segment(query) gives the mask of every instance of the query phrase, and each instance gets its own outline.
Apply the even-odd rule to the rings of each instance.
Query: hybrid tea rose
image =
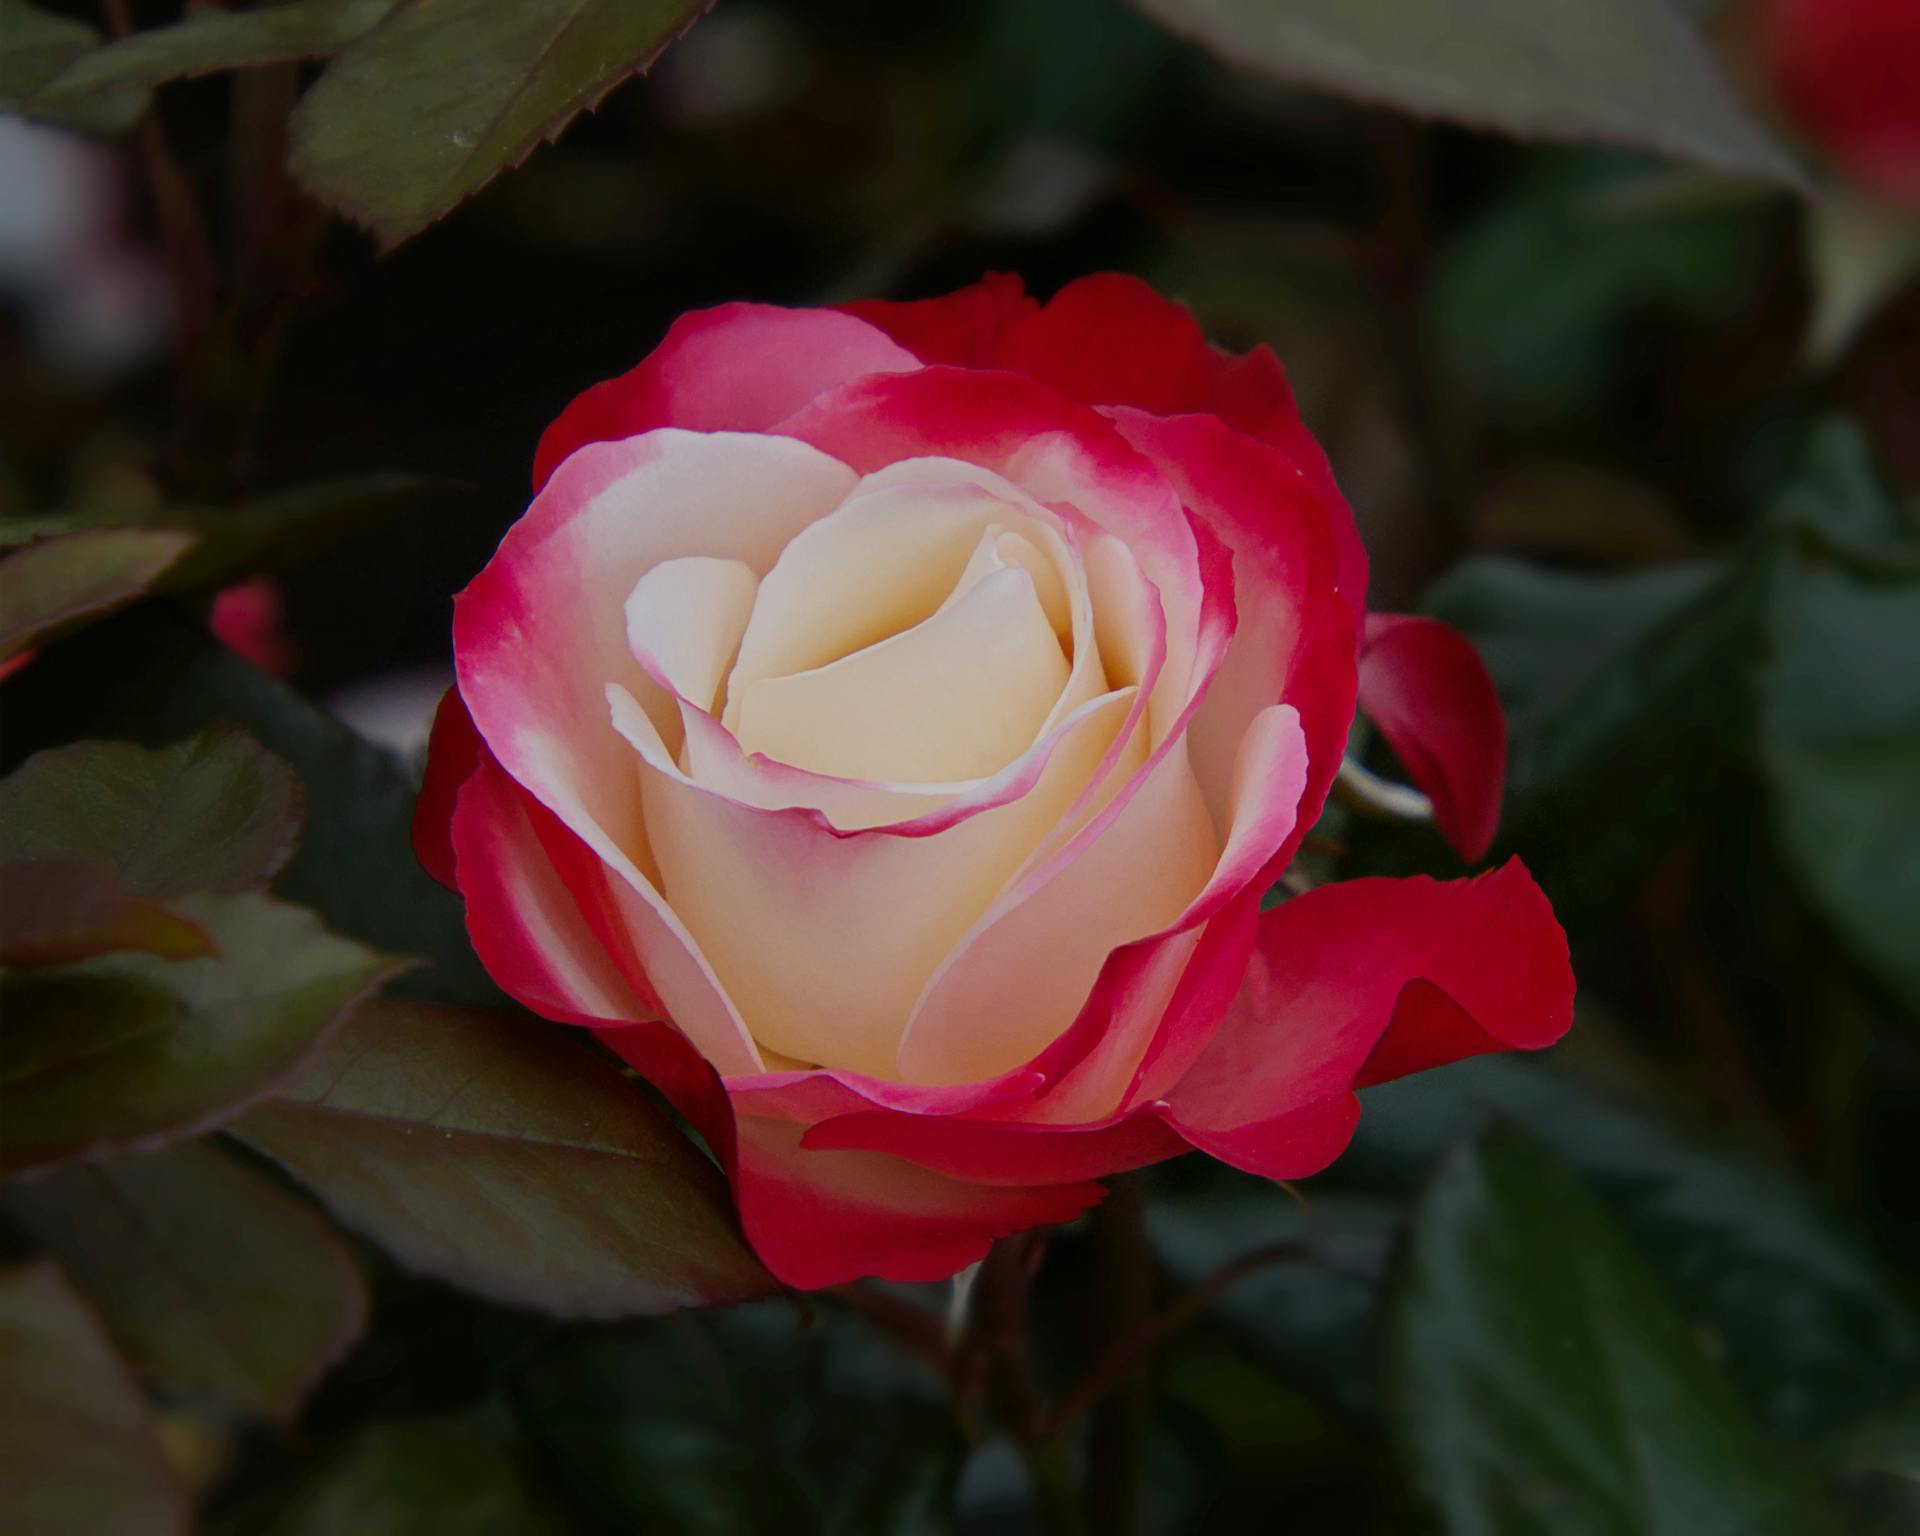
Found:
[[[533,503],[455,606],[456,683],[438,717],[415,835],[426,865],[463,894],[476,950],[500,985],[536,1013],[589,1028],[678,1105],[726,1166],[746,1235],[781,1280],[808,1288],[865,1276],[937,1279],[982,1256],[994,1236],[1071,1218],[1100,1197],[1099,1178],[1196,1148],[1269,1178],[1309,1175],[1341,1152],[1359,1115],[1355,1088],[1479,1051],[1546,1045],[1568,1027],[1573,989],[1565,943],[1543,896],[1517,863],[1467,881],[1361,879],[1260,906],[1323,805],[1360,697],[1464,854],[1483,853],[1496,815],[1505,737],[1489,682],[1464,640],[1431,621],[1365,615],[1366,562],[1351,519],[1270,350],[1221,355],[1184,311],[1123,276],[1079,280],[1043,306],[998,275],[940,300],[805,311],[737,303],[683,317],[639,366],[575,399],[538,445]]]

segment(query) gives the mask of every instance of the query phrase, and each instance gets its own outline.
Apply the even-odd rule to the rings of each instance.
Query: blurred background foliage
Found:
[[[102,64],[90,9],[0,0],[0,99],[90,130],[145,124],[107,149],[0,116],[0,587],[0,647],[41,652],[0,686],[3,766],[92,737],[178,747],[168,760],[62,759],[186,815],[196,772],[226,775],[201,844],[241,850],[219,871],[155,860],[110,886],[33,769],[0,787],[0,859],[57,861],[139,939],[91,970],[6,972],[0,1147],[8,1168],[74,1165],[0,1192],[10,1268],[0,1274],[0,1478],[12,1530],[59,1532],[235,1532],[895,1532],[1029,1528],[1042,1507],[988,1413],[869,1325],[904,1304],[928,1327],[945,1297],[884,1290],[641,1321],[602,1319],[763,1289],[726,1230],[706,1166],[654,1116],[608,1132],[606,1188],[628,1190],[620,1239],[666,1217],[716,1223],[702,1275],[663,1271],[637,1246],[463,1210],[455,1179],[407,1164],[452,1214],[433,1248],[370,1153],[294,1092],[231,1120],[345,998],[414,957],[393,991],[442,1005],[498,1002],[465,946],[457,905],[415,869],[403,832],[428,711],[448,676],[449,601],[524,505],[533,442],[566,399],[639,358],[680,311],[741,296],[794,304],[934,293],[1009,269],[1041,294],[1087,270],[1132,270],[1188,305],[1223,346],[1274,345],[1363,525],[1377,608],[1430,610],[1476,639],[1509,706],[1514,748],[1501,844],[1537,871],[1574,939],[1579,1024],[1545,1061],[1483,1060],[1371,1091],[1353,1152],[1293,1195],[1193,1159],[1152,1172],[1144,1225],[1172,1322],[1149,1364],[1060,1440],[1106,1531],[1775,1533],[1920,1530],[1920,299],[1910,226],[1832,189],[1808,202],[1756,63],[1756,5],[1694,3],[1727,78],[1776,138],[1706,91],[1680,117],[1638,109],[1680,89],[1664,65],[1562,123],[1467,76],[1423,78],[1415,7],[1378,5],[1377,81],[1317,47],[1330,6],[1196,0],[723,0],[652,67],[507,174],[392,149],[459,108],[348,52],[288,121],[313,67],[389,9],[348,0],[190,14],[199,33]],[[499,117],[501,164],[675,33],[686,8],[437,1],[476,53],[530,44],[556,15],[627,29],[622,55],[524,68],[529,118]],[[1098,1239],[1074,1228],[1055,1237],[1032,1304],[1042,1389],[1071,1403],[1118,1306]],[[1314,875],[1459,871],[1437,835],[1336,805],[1309,847]],[[175,1083],[112,1024],[140,1009],[175,1029],[262,1018],[226,1081]],[[264,570],[280,680],[205,636],[208,594]],[[97,1125],[101,1078],[36,1076],[64,1019],[108,1020],[85,1048],[130,1088]],[[246,922],[283,935],[180,976],[163,948]],[[578,1273],[530,1276],[499,1257],[504,1240],[583,1243]],[[381,1025],[432,1064],[447,1047],[431,1006],[389,1002]],[[476,1107],[474,1125],[573,1093],[575,1065],[542,1055],[519,1105]],[[1595,60],[1619,41],[1566,0],[1540,10]],[[109,33],[179,21],[177,5],[106,6]],[[47,92],[76,59],[102,74],[83,92]]]

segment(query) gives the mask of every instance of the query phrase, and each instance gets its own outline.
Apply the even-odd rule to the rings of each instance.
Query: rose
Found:
[[[1920,34],[1920,5],[1911,0],[1776,0],[1768,17],[1767,50],[1775,93],[1801,129],[1856,183],[1889,202],[1920,209]]]
[[[1215,353],[1187,314],[1127,277],[1076,281],[1043,308],[998,276],[937,301],[794,311],[738,303],[683,317],[637,368],[578,397],[538,445],[535,500],[456,604],[456,685],[437,717],[416,832],[424,863],[464,895],[475,949],[504,989],[545,1017],[582,1024],[668,1094],[722,1160],[749,1240],[788,1284],[942,1277],[980,1256],[993,1236],[1074,1216],[1100,1196],[1096,1178],[1196,1148],[1271,1178],[1305,1176],[1338,1155],[1357,1118],[1355,1087],[1482,1050],[1547,1044],[1568,1026],[1572,985],[1564,940],[1542,895],[1517,863],[1468,881],[1358,879],[1259,907],[1319,810],[1340,762],[1358,692],[1460,846],[1477,856],[1491,835],[1504,747],[1498,705],[1471,649],[1431,620],[1364,618],[1365,560],[1348,511],[1269,351]]]

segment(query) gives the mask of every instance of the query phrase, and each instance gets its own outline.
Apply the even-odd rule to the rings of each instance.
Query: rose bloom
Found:
[[[1767,52],[1775,92],[1798,126],[1850,180],[1887,201],[1920,210],[1920,0],[1776,0],[1768,17]]]
[[[1359,1116],[1355,1088],[1481,1051],[1551,1043],[1570,1023],[1567,946],[1544,897],[1517,862],[1469,881],[1360,879],[1261,905],[1323,805],[1360,698],[1435,805],[1438,825],[1470,857],[1491,839],[1505,750],[1499,706],[1471,648],[1436,622],[1365,616],[1366,562],[1352,519],[1268,349],[1233,358],[1209,348],[1189,314],[1128,277],[1088,277],[1042,306],[996,275],[940,300],[805,311],[737,303],[684,316],[637,368],[576,398],[538,445],[535,500],[455,606],[456,685],[437,716],[415,836],[425,864],[464,896],[475,949],[501,987],[539,1015],[584,1026],[667,1094],[724,1163],[747,1238],[787,1284],[938,1279],[981,1257],[995,1236],[1072,1218],[1100,1197],[1099,1177],[1196,1149],[1271,1179],[1312,1174],[1342,1151]]]

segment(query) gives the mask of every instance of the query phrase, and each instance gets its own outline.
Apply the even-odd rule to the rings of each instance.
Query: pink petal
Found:
[[[1190,1143],[1234,1165],[1270,1178],[1293,1178],[1317,1171],[1342,1151],[1356,1114],[1353,1090],[1388,1077],[1495,1049],[1543,1047],[1558,1039],[1571,1022],[1574,984],[1564,936],[1538,886],[1517,860],[1466,881],[1363,879],[1311,890],[1263,914],[1257,952],[1226,1022],[1167,1098],[1167,1114]]]
[[[786,309],[753,303],[733,303],[681,316],[651,354],[627,373],[593,386],[574,399],[543,434],[535,454],[534,487],[537,492],[563,460],[586,443],[624,439],[658,427],[677,426],[699,431],[764,431],[828,388],[869,373],[904,372],[920,366],[915,357],[873,326],[848,314],[818,309]]]
[[[1473,645],[1451,627],[1433,619],[1379,614],[1368,616],[1359,670],[1359,701],[1418,786],[1432,801],[1436,826],[1464,860],[1478,860],[1490,846],[1498,821],[1507,753],[1506,723],[1494,685]]]
[[[1026,1188],[1000,1188],[954,1179],[886,1154],[862,1151],[808,1151],[801,1145],[806,1123],[743,1113],[712,1068],[677,1033],[662,1024],[604,1031],[599,1038],[658,1087],[712,1146],[729,1175],[745,1234],[767,1267],[788,1285],[807,1290],[872,1276],[903,1283],[942,1280],[983,1256],[993,1240],[1016,1231],[1071,1220],[1100,1198],[1100,1186],[1079,1180]]]
[[[1159,466],[1197,518],[1231,550],[1237,625],[1230,647],[1189,730],[1195,771],[1217,820],[1223,820],[1232,769],[1248,724],[1259,711],[1282,700],[1299,710],[1307,747],[1309,770],[1292,841],[1279,852],[1282,865],[1317,818],[1344,754],[1355,704],[1355,594],[1340,590],[1340,542],[1354,538],[1350,514],[1318,498],[1295,462],[1274,448],[1241,435],[1209,416],[1155,417],[1129,407],[1109,412],[1122,434]]]
[[[416,858],[432,877],[447,888],[458,890],[451,827],[459,790],[478,767],[484,747],[457,687],[449,687],[438,704],[429,738],[427,761],[410,828]]]

